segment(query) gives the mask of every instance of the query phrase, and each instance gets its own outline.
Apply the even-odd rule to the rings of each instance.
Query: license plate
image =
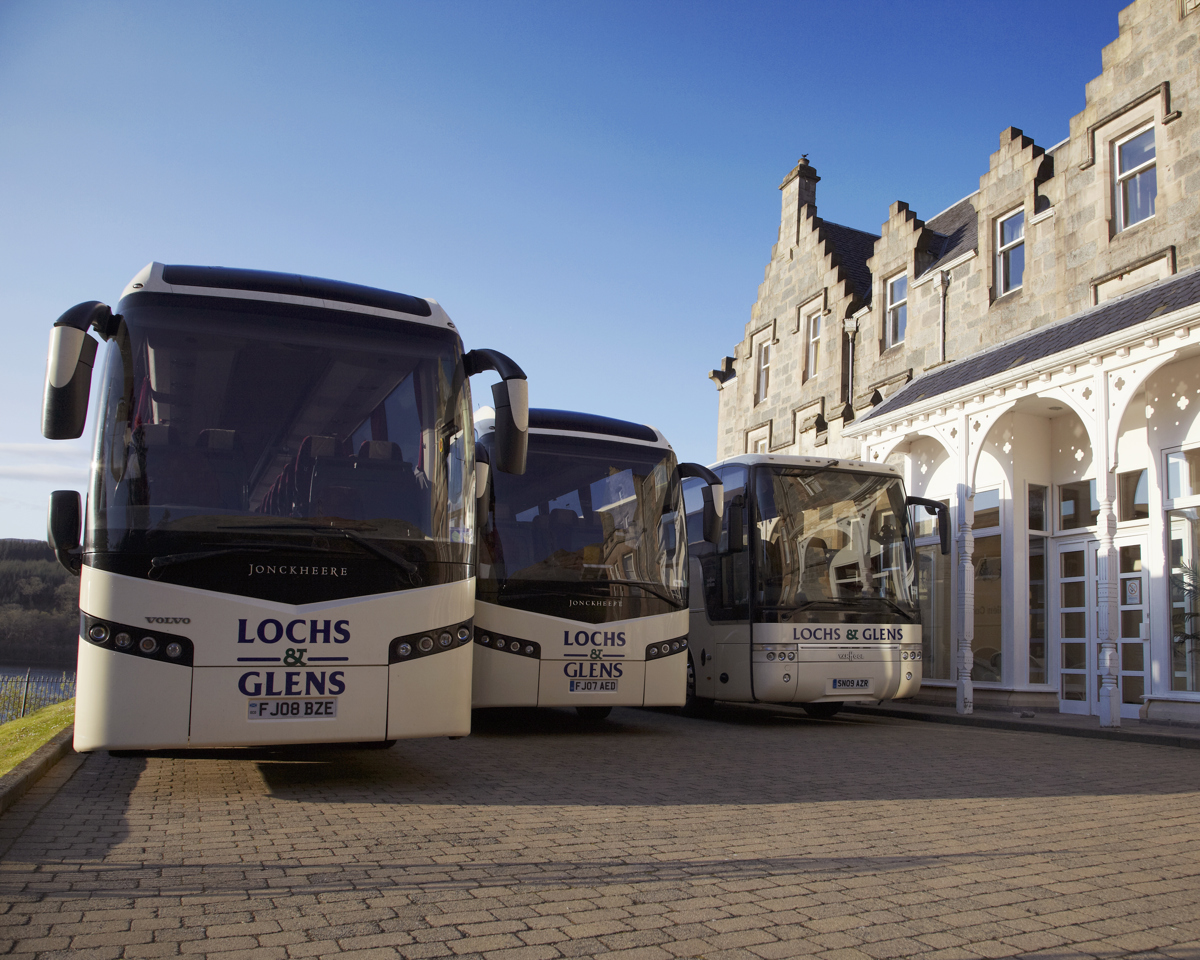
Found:
[[[584,692],[588,693],[607,692],[616,692],[618,688],[618,680],[569,680],[569,692]]]
[[[869,693],[872,689],[872,680],[869,678],[855,678],[843,679],[839,678],[829,680],[831,690],[835,692],[848,691]]]
[[[248,720],[294,720],[336,718],[337,712],[337,698],[330,699],[281,699],[259,700],[252,699],[248,701]]]

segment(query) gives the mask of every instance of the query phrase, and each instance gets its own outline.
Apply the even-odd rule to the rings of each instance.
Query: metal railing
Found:
[[[65,671],[59,677],[33,676],[31,670],[27,670],[25,676],[12,676],[0,677],[0,723],[24,717],[43,707],[73,698],[76,694],[75,674]]]

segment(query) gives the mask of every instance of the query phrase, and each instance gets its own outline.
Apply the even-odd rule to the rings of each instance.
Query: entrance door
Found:
[[[1100,622],[1097,583],[1097,540],[1062,542],[1057,547],[1058,648],[1060,712],[1098,715],[1100,684]],[[1118,695],[1121,701],[1121,717],[1137,718],[1145,691],[1145,674],[1148,661],[1149,614],[1147,604],[1146,573],[1143,567],[1144,541],[1135,538],[1116,541],[1119,574],[1118,609]]]

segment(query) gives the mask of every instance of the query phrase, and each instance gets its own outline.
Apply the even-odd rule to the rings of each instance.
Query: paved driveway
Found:
[[[72,757],[0,821],[0,953],[111,958],[211,954],[227,957],[475,957],[510,960],[602,955],[616,959],[947,956],[1200,956],[1200,751],[855,716],[824,723],[769,709],[728,708],[711,720],[625,709],[591,730],[565,712],[515,712],[479,717],[468,739],[402,742],[389,751],[209,752],[199,756]]]

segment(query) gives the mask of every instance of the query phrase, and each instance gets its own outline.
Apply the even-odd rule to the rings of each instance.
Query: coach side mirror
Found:
[[[493,385],[492,390],[495,412],[495,429],[496,437],[495,450],[496,468],[510,474],[520,475],[525,473],[528,442],[529,411],[527,381],[523,379],[509,379]]]
[[[703,487],[701,493],[703,505],[702,521],[703,527],[703,534],[705,541],[715,545],[719,543],[721,532],[723,507],[724,489],[722,483]]]
[[[502,378],[501,382],[492,386],[496,438],[493,456],[495,469],[518,476],[525,472],[528,441],[529,412],[527,379],[521,368],[510,358],[496,350],[476,348],[463,356],[463,368],[468,377],[486,370],[498,372]]]
[[[950,526],[949,511],[947,505],[938,501],[921,497],[909,496],[906,501],[906,506],[910,507],[917,506],[924,507],[931,514],[936,514],[937,520],[941,555],[948,555],[950,551]]]
[[[67,326],[56,326],[51,330],[42,411],[42,432],[44,437],[54,440],[79,438],[82,434],[86,420],[92,372],[99,343],[83,330]]]
[[[724,498],[724,489],[719,477],[711,470],[699,464],[686,462],[679,464],[678,470],[680,478],[699,478],[705,484],[701,490],[702,504],[702,533],[704,541],[717,545],[720,539]]]
[[[80,494],[73,490],[61,490],[50,493],[47,527],[47,537],[49,545],[62,565],[73,574],[79,574],[81,567],[81,537],[82,507]]]
[[[88,301],[72,307],[58,318],[51,332],[48,352],[42,415],[42,433],[48,439],[76,439],[82,435],[86,419],[92,372],[99,343],[87,333],[94,328],[104,340],[111,338],[119,327],[120,315],[114,315],[108,306],[98,301]]]
[[[741,552],[744,548],[744,507],[745,501],[743,495],[737,495],[729,504],[727,553],[734,553]]]
[[[490,462],[486,448],[477,444],[475,448],[476,455],[475,472],[475,496],[480,509],[485,509],[488,501],[488,487],[490,480]]]

